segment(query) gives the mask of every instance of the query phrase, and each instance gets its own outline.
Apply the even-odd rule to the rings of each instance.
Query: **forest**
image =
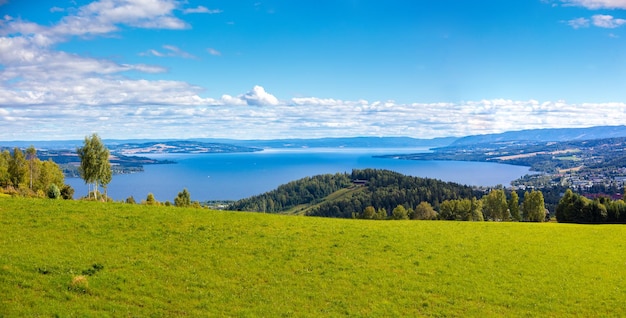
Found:
[[[477,221],[489,220],[500,221],[519,220],[534,221],[544,221],[546,216],[544,200],[541,192],[535,191],[522,195],[526,199],[520,205],[520,199],[516,192],[506,193],[504,189],[493,189],[488,193],[471,187],[433,179],[407,176],[389,170],[372,169],[354,170],[349,174],[324,175],[306,178],[291,182],[267,193],[235,202],[227,209],[241,211],[254,211],[276,213],[292,213],[296,206],[304,215],[326,217],[376,219],[431,219]]]

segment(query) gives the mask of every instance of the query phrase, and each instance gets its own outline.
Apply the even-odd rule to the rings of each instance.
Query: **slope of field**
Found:
[[[162,316],[312,316],[543,316],[626,316],[626,262],[626,227],[560,224],[412,221],[373,221],[301,217],[89,202],[0,198],[0,316]]]

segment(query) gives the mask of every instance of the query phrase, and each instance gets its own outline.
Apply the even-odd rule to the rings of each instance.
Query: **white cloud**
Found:
[[[610,15],[605,15],[599,14],[592,17],[593,23],[595,26],[605,28],[616,28],[624,24],[626,24],[626,20],[625,19],[615,18],[614,17]]]
[[[146,56],[167,57],[178,57],[190,59],[195,59],[196,57],[190,53],[186,52],[175,46],[171,45],[163,45],[162,47],[167,51],[161,52],[154,49],[150,49],[146,51],[138,54],[141,56]]]
[[[231,105],[240,106],[247,105],[246,101],[238,97],[233,97],[229,95],[225,94],[223,96],[222,94],[221,101],[226,105]]]
[[[0,139],[24,139],[31,135],[57,139],[80,138],[93,129],[93,121],[103,120],[97,131],[106,138],[182,138],[219,137],[244,139],[267,138],[309,138],[335,136],[407,136],[422,138],[490,133],[535,128],[564,127],[585,127],[597,125],[620,125],[626,109],[626,102],[604,103],[570,104],[564,101],[545,101],[485,100],[460,103],[419,103],[405,104],[388,101],[367,102],[363,100],[348,101],[312,97],[292,99],[283,103],[258,86],[247,93],[237,96],[223,95],[220,99],[204,98],[197,95],[201,88],[174,81],[111,81],[94,79],[88,83],[72,83],[65,91],[58,86],[66,82],[52,82],[53,89],[30,92],[0,89],[0,124],[4,129],[0,133]],[[271,107],[232,107],[263,104],[263,96],[270,101]],[[72,122],[71,127],[60,127],[58,121]]]
[[[626,9],[626,0],[560,0],[567,5],[579,6],[594,10],[597,9]]]
[[[209,9],[203,6],[199,6],[195,8],[191,8],[185,9],[184,8],[183,13],[187,14],[194,13],[198,13],[215,14],[222,13],[223,11],[219,9]]]
[[[576,29],[589,27],[590,23],[590,22],[588,19],[584,18],[581,17],[581,18],[574,19],[567,21],[567,24],[573,28]]]
[[[248,105],[255,106],[273,105],[277,105],[279,102],[277,98],[271,94],[267,93],[263,87],[257,85],[253,87],[253,89],[245,94],[241,95],[240,98],[245,101]]]

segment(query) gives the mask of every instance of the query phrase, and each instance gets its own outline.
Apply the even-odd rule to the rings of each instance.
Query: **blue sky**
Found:
[[[578,127],[624,124],[626,117],[626,0],[458,0],[416,1],[406,0],[370,1],[355,0],[277,1],[143,0],[47,1],[0,0],[0,140],[79,139],[95,131],[105,138],[230,138],[245,139],[341,137],[352,136],[404,136],[423,138],[480,134],[533,128]]]

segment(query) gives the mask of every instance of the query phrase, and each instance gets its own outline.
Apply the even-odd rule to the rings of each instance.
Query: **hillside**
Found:
[[[625,316],[626,268],[624,264],[626,227],[526,223],[407,221],[386,222],[299,217],[90,202],[0,198],[0,317],[94,317],[109,316],[158,317],[239,316],[262,317],[290,316],[305,317],[334,316],[434,316],[467,317],[506,316],[510,317]]]
[[[602,139],[622,137],[626,137],[626,126],[596,126],[587,128],[564,128],[542,129],[536,129],[516,131],[510,131],[496,134],[474,135],[460,138],[450,144],[451,147],[459,147],[478,144],[500,143],[514,141],[537,142],[557,142]]]
[[[407,176],[387,170],[369,169],[360,170],[356,169],[349,174],[324,175],[304,178],[281,186],[275,190],[256,196],[240,200],[229,206],[231,210],[279,213],[288,213],[305,214],[311,216],[317,216],[351,218],[354,213],[360,213],[368,206],[385,209],[389,213],[400,204],[412,209],[423,201],[428,202],[435,206],[445,200],[464,198],[470,198],[478,195],[471,187],[432,179]]]

